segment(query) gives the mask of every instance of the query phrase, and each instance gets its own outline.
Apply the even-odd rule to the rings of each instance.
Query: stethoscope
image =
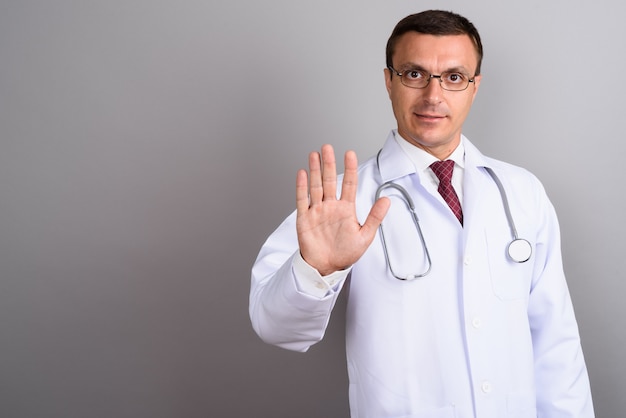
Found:
[[[384,190],[392,188],[399,192],[407,205],[411,213],[413,221],[423,248],[427,267],[423,273],[419,274],[412,274],[405,276],[399,276],[394,270],[391,263],[388,251],[382,222],[379,228],[385,259],[388,266],[392,274],[396,279],[403,280],[412,280],[424,277],[430,272],[432,265],[431,258],[419,222],[414,203],[406,189],[392,181],[388,181],[380,185],[377,190],[375,196],[376,200],[380,199],[381,194]],[[497,185],[503,204],[508,223],[510,228],[513,239],[507,246],[507,254],[512,261],[519,263],[524,263],[530,259],[532,252],[532,247],[529,241],[519,237],[512,217],[506,192],[501,182],[493,170],[488,167],[484,167]],[[377,166],[380,174],[380,151],[377,156]]]

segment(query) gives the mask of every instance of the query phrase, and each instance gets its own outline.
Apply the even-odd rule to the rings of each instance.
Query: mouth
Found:
[[[415,116],[419,119],[425,122],[436,122],[445,119],[446,117],[445,115],[426,113],[414,113]]]

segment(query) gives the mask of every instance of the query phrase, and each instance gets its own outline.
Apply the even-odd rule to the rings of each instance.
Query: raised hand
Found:
[[[296,182],[297,235],[301,254],[305,261],[324,275],[349,267],[359,259],[370,245],[378,228],[389,208],[390,202],[388,198],[381,198],[373,205],[364,224],[360,225],[356,216],[355,203],[358,177],[357,172],[358,164],[356,154],[352,151],[346,152],[344,162],[345,169],[340,199],[337,199],[337,177],[334,151],[331,145],[323,145],[321,155],[313,151],[309,156],[310,180],[305,170],[298,170]]]

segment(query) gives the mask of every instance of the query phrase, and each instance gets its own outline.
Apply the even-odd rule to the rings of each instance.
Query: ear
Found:
[[[472,101],[474,100],[478,91],[480,83],[482,79],[482,75],[476,75],[474,78],[474,83],[473,81],[474,86],[474,90],[472,96]]]
[[[392,76],[392,75],[391,71],[387,68],[384,69],[385,82],[386,88],[388,92],[389,97],[391,97]]]

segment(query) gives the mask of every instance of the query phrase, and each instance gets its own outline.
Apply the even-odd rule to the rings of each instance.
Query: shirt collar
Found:
[[[433,162],[440,161],[436,157],[417,147],[411,144],[398,133],[397,130],[394,130],[394,139],[415,166],[416,172],[421,173],[426,171]],[[464,137],[461,135],[461,141],[457,147],[447,159],[449,160],[453,160],[457,166],[464,169],[465,151]]]

